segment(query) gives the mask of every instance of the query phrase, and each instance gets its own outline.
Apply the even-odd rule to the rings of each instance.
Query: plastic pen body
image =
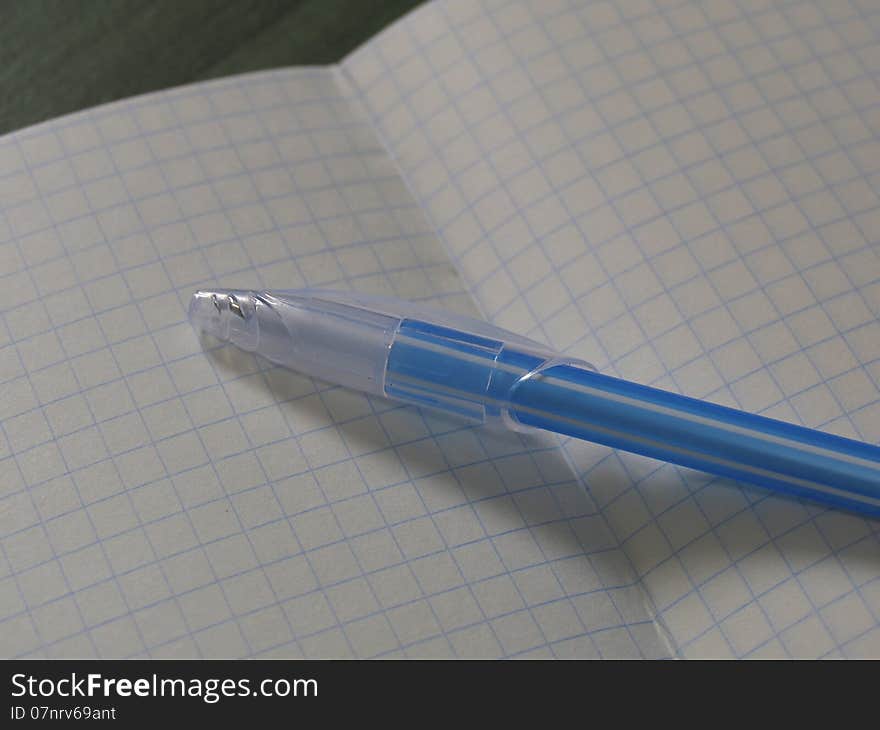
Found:
[[[880,449],[870,445],[602,375],[582,365],[557,363],[500,343],[496,353],[489,342],[476,343],[423,322],[405,321],[392,347],[386,375],[386,391],[393,397],[449,410],[449,404],[458,401],[461,415],[473,415],[466,405],[472,401],[474,413],[483,405],[491,412],[524,425],[576,437],[715,474],[865,512],[880,514]]]
[[[226,292],[200,293],[194,297],[191,315],[194,325],[282,364],[328,381],[484,423],[515,429],[537,428],[587,440],[864,513],[880,515],[880,451],[878,447],[599,374],[586,362],[564,358],[541,344],[478,321],[437,312],[397,300],[316,290],[281,292]]]

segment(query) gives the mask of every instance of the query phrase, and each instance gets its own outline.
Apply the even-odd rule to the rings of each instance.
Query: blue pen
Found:
[[[302,289],[287,291],[214,290],[195,293],[190,304],[190,319],[196,328],[280,364],[332,383],[513,430],[545,429],[868,514],[880,515],[880,447],[732,409],[600,374],[588,363],[560,355],[537,342],[477,320],[451,314],[401,300],[343,292]]]

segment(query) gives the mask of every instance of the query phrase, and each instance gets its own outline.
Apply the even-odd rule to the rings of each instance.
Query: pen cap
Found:
[[[327,382],[445,412],[476,422],[526,430],[510,413],[511,400],[519,384],[558,359],[557,354],[540,343],[482,321],[433,308],[419,303],[366,294],[314,289],[257,291],[227,289],[197,292],[191,300],[189,316],[194,327],[279,364]]]
[[[194,327],[246,350],[256,352],[271,361],[325,381],[376,395],[384,395],[384,374],[390,346],[401,318],[335,300],[313,296],[309,290],[277,291],[218,290],[197,292],[191,300],[189,316]]]

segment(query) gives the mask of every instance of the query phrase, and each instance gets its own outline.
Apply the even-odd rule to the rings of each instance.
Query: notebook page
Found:
[[[190,292],[204,286],[255,287],[331,286],[429,300],[453,310],[474,312],[462,281],[373,133],[351,87],[332,69],[304,69],[245,76],[151,95],[41,125],[0,139],[0,656],[372,656],[659,655],[665,651],[650,619],[618,566],[626,562],[554,443],[488,434],[300,377],[230,348],[199,342],[184,319]]]
[[[691,1],[589,2],[501,0],[487,3],[439,2],[421,8],[348,58],[342,67],[360,90],[379,132],[487,317],[594,363],[604,372],[874,443],[880,442],[880,208],[878,204],[880,71],[880,13],[872,3]],[[880,652],[880,551],[878,523],[590,444],[568,441],[564,446],[655,605],[657,621],[683,656],[877,656]]]

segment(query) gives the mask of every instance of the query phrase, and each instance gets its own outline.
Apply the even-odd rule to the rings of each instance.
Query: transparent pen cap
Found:
[[[389,350],[400,321],[400,317],[371,310],[355,304],[313,295],[309,290],[283,291],[224,290],[195,292],[190,303],[189,318],[195,328],[248,351],[256,352],[271,361],[325,381],[376,395],[384,395],[384,375]]]
[[[506,416],[509,402],[518,383],[558,360],[557,354],[540,343],[476,319],[437,310],[423,304],[373,295],[336,291],[303,289],[282,291],[213,290],[196,292],[190,304],[190,318],[194,327],[279,364],[328,382],[445,412],[480,423],[496,422],[507,428],[515,427]],[[512,356],[516,365],[506,362]]]

